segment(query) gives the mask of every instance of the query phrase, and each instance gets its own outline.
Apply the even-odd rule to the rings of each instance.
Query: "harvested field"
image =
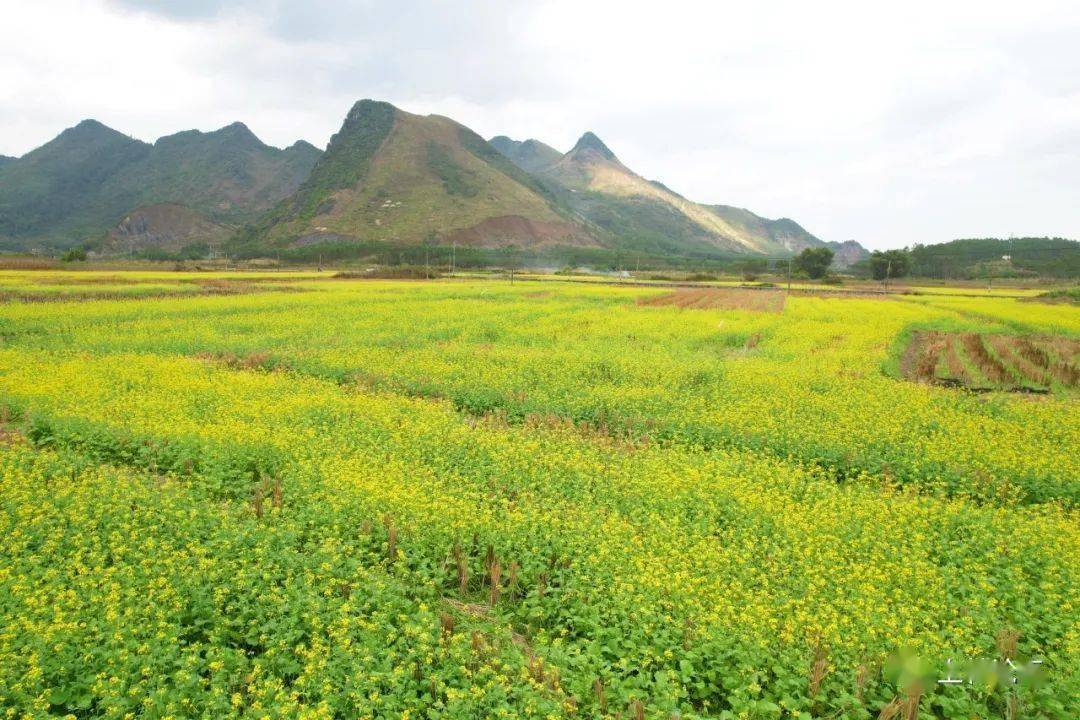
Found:
[[[785,303],[785,293],[777,291],[745,290],[721,288],[689,288],[639,300],[639,305],[656,306],[673,306],[690,309],[746,310],[750,311],[778,313],[783,311]]]
[[[959,333],[926,331],[914,333],[901,362],[903,375],[913,381],[963,387],[978,391],[1046,392],[1054,385],[1070,388],[1080,387],[1080,366],[1077,361],[1080,351],[1080,341],[1058,336],[1023,336],[999,334]]]

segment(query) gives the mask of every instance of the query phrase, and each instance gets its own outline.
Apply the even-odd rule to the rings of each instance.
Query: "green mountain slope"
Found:
[[[254,254],[272,248],[294,247],[325,243],[387,242],[409,244],[454,242],[487,247],[558,245],[587,246],[597,244],[590,234],[537,180],[524,172],[471,130],[446,117],[412,115],[384,102],[362,100],[353,105],[342,127],[297,191],[243,231],[231,244],[235,253]]]
[[[796,254],[805,248],[821,246],[825,243],[811,234],[794,221],[787,218],[773,220],[762,217],[746,209],[723,205],[710,205],[710,209],[730,225],[749,235],[767,238],[778,246]]]
[[[152,148],[92,120],[86,120],[63,132],[47,144],[0,168],[0,236],[8,247],[21,247],[23,242],[70,237],[70,242],[57,244],[74,244],[89,234],[103,231],[116,222],[122,213],[138,204],[136,194],[129,189],[103,206],[100,187],[110,179],[121,174],[124,168],[143,161]]]
[[[626,167],[610,149],[592,132],[586,132],[563,158],[539,172],[548,182],[570,191],[571,206],[589,219],[612,232],[623,244],[651,246],[671,252],[696,252],[768,254],[787,251],[767,232],[730,222],[711,208],[691,201],[672,191],[661,183],[647,180]]]
[[[183,203],[216,223],[238,223],[255,216],[294,191],[308,174],[320,152],[308,143],[300,142],[284,150],[266,146],[239,122],[213,132],[186,131],[159,139],[154,145],[135,140],[90,119],[62,132],[57,138],[17,159],[0,165],[0,237],[8,248],[23,248],[38,245],[65,247],[102,236],[136,208],[163,203]]]
[[[535,173],[557,162],[563,154],[554,148],[539,141],[532,139],[517,141],[505,136],[497,136],[490,139],[489,143],[519,167],[529,173]]]
[[[746,209],[723,205],[710,205],[710,209],[730,224],[749,234],[767,238],[779,248],[790,253],[796,254],[807,248],[825,246],[834,251],[833,268],[844,269],[869,257],[869,252],[855,241],[827,242],[821,240],[804,229],[800,224],[788,218],[770,219],[758,215]]]
[[[187,131],[159,139],[145,162],[131,169],[148,188],[143,196],[144,202],[173,202],[180,201],[220,221],[233,222],[251,218],[293,192],[306,178],[320,153],[312,144],[301,141],[283,150],[264,145],[243,123],[237,122],[213,132]]]
[[[16,158],[9,156],[4,155],[0,155],[0,167],[16,160]]]

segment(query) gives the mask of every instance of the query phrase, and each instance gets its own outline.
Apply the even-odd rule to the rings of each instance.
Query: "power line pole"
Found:
[[[793,258],[789,257],[788,260],[787,283],[787,293],[789,296],[791,288],[792,268]]]

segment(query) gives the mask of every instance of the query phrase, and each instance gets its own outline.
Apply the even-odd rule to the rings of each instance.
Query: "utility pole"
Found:
[[[318,272],[322,272],[323,270],[323,266],[322,253],[318,253]]]
[[[884,286],[887,290],[889,281],[891,277],[891,257],[887,263],[887,268]]]
[[[793,258],[789,257],[788,261],[787,282],[787,293],[789,296],[791,288],[792,268]]]
[[[451,277],[455,272],[456,268],[456,237],[452,242],[451,258],[450,267],[450,273]]]

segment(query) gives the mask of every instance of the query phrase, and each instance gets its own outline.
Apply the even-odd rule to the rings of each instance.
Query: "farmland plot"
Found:
[[[18,716],[477,717],[733,718],[1071,717],[1080,684],[1080,540],[1075,383],[1062,382],[1049,367],[1074,352],[1080,318],[1069,305],[1021,313],[1012,299],[790,298],[778,309],[736,296],[673,301],[665,290],[482,282],[402,283],[295,278],[285,284],[302,290],[1,306],[0,397],[6,430],[0,456],[0,706]],[[904,377],[906,351],[957,342],[964,367],[983,368],[969,335],[1007,370],[1045,392],[1017,394],[1003,381],[982,391]],[[1054,360],[1042,365],[1017,339],[1022,338]],[[932,378],[945,378],[949,360],[939,351]],[[978,682],[942,685],[951,672]]]

